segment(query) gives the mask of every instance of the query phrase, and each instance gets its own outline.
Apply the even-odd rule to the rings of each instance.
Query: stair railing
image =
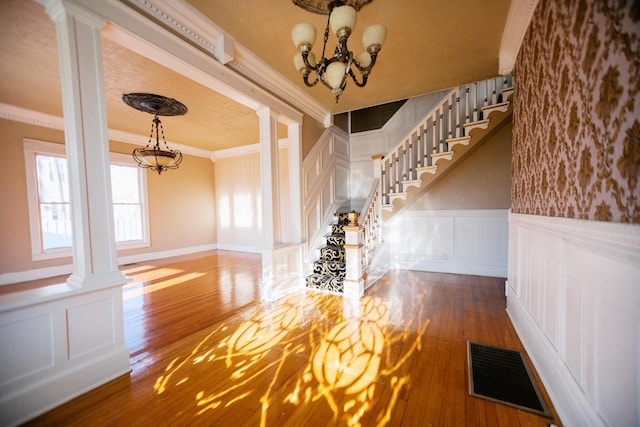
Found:
[[[346,271],[344,283],[344,295],[349,296],[362,297],[366,286],[367,272],[370,261],[376,247],[381,239],[382,215],[381,211],[380,180],[376,178],[360,214],[355,222],[351,222],[344,227],[345,235],[345,251]]]
[[[505,103],[513,88],[513,76],[505,76],[478,82],[452,89],[390,152],[383,157],[381,163],[382,205],[391,205],[395,197],[402,197],[410,186],[417,185],[423,173],[435,173],[438,160],[444,158],[451,159],[453,154],[451,148],[466,137],[468,132],[468,125],[486,120],[487,110],[492,106]]]

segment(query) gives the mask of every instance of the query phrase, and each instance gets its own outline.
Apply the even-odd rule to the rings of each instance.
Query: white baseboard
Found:
[[[383,238],[389,246],[391,268],[498,277],[507,277],[508,241],[508,210],[503,209],[475,210],[408,210],[399,214],[386,224],[383,229]]]
[[[258,250],[243,250],[238,248],[230,249],[226,249],[215,244],[209,244],[156,252],[140,253],[140,254],[118,257],[118,265],[123,265],[154,260],[176,256],[186,255],[194,253],[220,249],[248,252],[261,252]],[[0,274],[0,286],[9,284],[18,283],[52,277],[71,274],[73,271],[73,264],[62,265],[23,271]]]
[[[412,260],[392,257],[391,264],[391,268],[410,270],[445,273],[469,275],[483,276],[505,278],[507,277],[507,265],[482,264],[460,261],[449,260],[441,261],[436,261],[425,259],[414,259]]]
[[[606,427],[590,404],[562,361],[557,355],[553,347],[541,331],[539,327],[522,306],[518,300],[513,298],[507,298],[507,312],[517,333],[534,365],[545,387],[562,422],[568,426],[581,426]]]

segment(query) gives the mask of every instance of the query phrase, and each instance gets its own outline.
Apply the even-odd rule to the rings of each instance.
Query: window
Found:
[[[71,255],[71,218],[69,190],[69,181],[64,145],[25,139],[24,144],[28,191],[32,254],[34,260],[57,258]],[[115,235],[118,249],[149,246],[146,183],[146,174],[136,164],[130,156],[111,152],[111,172]]]

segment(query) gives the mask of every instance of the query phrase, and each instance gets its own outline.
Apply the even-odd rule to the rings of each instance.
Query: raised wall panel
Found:
[[[0,299],[0,425],[16,425],[129,371],[129,354],[124,343],[121,284],[88,289],[72,289],[63,284],[30,290]]]
[[[507,276],[508,234],[507,210],[442,210],[438,211],[416,210],[408,210],[395,216],[393,220],[384,225],[383,237],[390,247],[392,264],[398,268],[466,274],[485,275],[503,277]]]
[[[336,164],[335,171],[335,199],[339,201],[345,200],[349,199],[349,168],[338,164]]]
[[[54,353],[53,318],[52,313],[28,314],[24,317],[12,319],[0,325],[0,369],[0,390],[15,380],[26,377],[53,366],[55,362]]]
[[[66,312],[67,318],[69,360],[78,357],[112,344],[115,342],[114,317],[113,301],[109,299],[94,301],[68,308]],[[89,318],[94,319],[94,322],[85,322]]]
[[[348,139],[338,138],[334,138],[333,152],[338,158],[347,159],[349,158],[349,152]]]
[[[302,174],[304,178],[304,210],[303,217],[306,218],[305,230],[306,252],[304,256],[306,261],[310,262],[317,256],[316,251],[324,242],[325,228],[332,219],[332,215],[338,204],[336,200],[338,192],[345,193],[341,188],[336,188],[336,171],[339,161],[346,166],[346,175],[340,171],[340,179],[345,176],[346,195],[348,195],[349,170],[348,157],[348,135],[336,128],[331,128],[326,131],[304,160]],[[310,215],[315,215],[319,209],[318,221],[310,221]]]
[[[510,214],[510,264],[507,297],[508,312],[552,399],[564,424],[586,426],[636,426],[640,420],[638,406],[640,395],[640,259],[640,226],[636,225]]]

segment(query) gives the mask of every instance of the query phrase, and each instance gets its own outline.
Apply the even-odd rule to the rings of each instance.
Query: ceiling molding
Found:
[[[237,157],[245,155],[252,154],[260,153],[260,143],[247,145],[235,147],[232,148],[214,151],[211,155],[211,160],[215,162],[217,160],[224,158]],[[289,139],[286,138],[278,140],[278,149],[288,148],[288,140]]]
[[[332,116],[329,110],[308,94],[277,72],[260,58],[244,46],[238,43],[216,24],[192,6],[181,0],[121,0],[126,3],[132,5],[147,15],[152,17],[164,26],[181,35],[185,40],[198,47],[222,64],[226,64],[243,76],[257,83],[274,94],[292,104],[327,127],[331,125]]]
[[[0,119],[4,119],[36,126],[63,131],[64,131],[64,118],[19,107],[3,103],[0,103]],[[149,140],[148,137],[123,131],[112,129],[108,129],[108,139],[133,145],[146,146]],[[213,152],[209,150],[201,149],[172,142],[167,141],[173,148],[178,150],[184,154],[207,158],[212,158]]]
[[[221,63],[226,63],[223,58],[219,58],[216,54],[216,48],[218,41],[224,34],[223,30],[216,25],[194,8],[185,3],[181,2],[162,0],[120,0],[125,3],[131,5],[161,23],[165,26],[177,32],[190,41],[201,48]]]
[[[301,90],[294,84],[277,72],[259,57],[239,43],[235,44],[235,59],[228,64],[232,68],[248,78],[258,83],[280,97],[287,100],[316,120],[322,123],[326,128],[332,125],[332,116],[329,110],[307,93]]]
[[[538,0],[512,0],[510,6],[501,41],[499,53],[499,75],[509,75],[513,70],[519,49],[522,43],[533,14],[538,3]]]

